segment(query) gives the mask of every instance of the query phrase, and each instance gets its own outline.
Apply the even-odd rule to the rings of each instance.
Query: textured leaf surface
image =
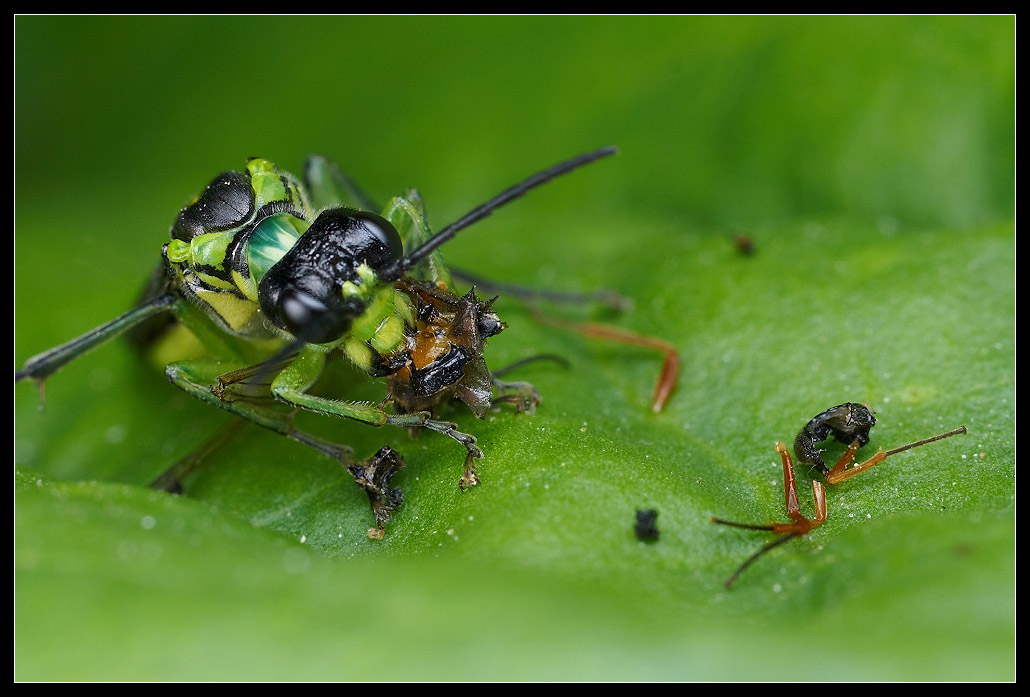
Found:
[[[652,415],[647,404],[661,359],[645,350],[600,342],[541,324],[519,302],[502,297],[496,309],[510,326],[487,350],[492,367],[542,352],[565,355],[572,365],[534,364],[519,372],[545,396],[536,415],[454,413],[486,451],[480,487],[460,493],[461,448],[446,440],[302,416],[303,426],[369,454],[386,443],[405,454],[404,504],[382,541],[370,541],[368,502],[337,464],[253,426],[191,479],[182,499],[151,492],[145,483],[220,429],[229,418],[179,393],[120,341],[88,354],[48,381],[43,414],[31,385],[15,387],[16,677],[23,680],[385,679],[694,679],[1005,680],[1014,677],[1014,427],[1013,22],[1010,18],[818,19],[148,19],[20,17],[16,22],[15,360],[65,340],[129,307],[156,260],[175,211],[214,174],[259,153],[295,169],[310,150],[335,157],[380,198],[419,185],[438,227],[526,174],[579,151],[614,142],[622,154],[539,191],[475,227],[446,248],[449,261],[500,280],[559,289],[615,288],[635,300],[634,310],[619,317],[588,308],[551,308],[563,318],[603,320],[677,345],[685,368],[666,412]],[[766,539],[763,534],[712,526],[710,515],[761,523],[784,518],[776,440],[790,440],[812,415],[844,400],[869,402],[879,416],[871,447],[889,447],[965,424],[970,434],[898,455],[867,474],[829,490],[829,521],[810,536],[773,551],[727,592],[721,581]],[[379,398],[381,387],[342,369],[327,387],[343,397]],[[661,540],[647,545],[632,536],[637,508],[657,508]],[[757,253],[743,257],[728,240],[738,233],[753,238]]]

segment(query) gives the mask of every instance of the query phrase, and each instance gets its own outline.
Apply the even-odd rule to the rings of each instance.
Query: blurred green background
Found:
[[[304,426],[369,454],[385,443],[405,453],[405,504],[380,542],[367,541],[368,503],[335,463],[254,427],[188,482],[186,498],[149,492],[145,483],[224,425],[228,417],[180,394],[121,341],[89,354],[49,380],[44,413],[31,384],[15,391],[16,678],[22,680],[272,679],[1007,680],[1014,678],[1014,17],[189,18],[23,17],[15,18],[15,364],[130,308],[154,265],[176,212],[216,174],[258,154],[294,171],[312,151],[334,158],[381,201],[411,185],[421,189],[436,228],[532,172],[579,152],[614,143],[621,154],[534,192],[447,245],[448,260],[500,280],[568,290],[615,288],[636,303],[623,317],[588,308],[550,308],[563,317],[597,319],[675,343],[685,364],[676,394],[662,415],[647,409],[659,357],[542,326],[516,301],[502,298],[496,307],[511,328],[492,341],[487,357],[495,367],[541,351],[569,356],[570,369],[540,363],[521,371],[545,396],[536,415],[453,416],[485,450],[481,487],[459,493],[460,448],[433,434],[419,438],[303,416]],[[710,525],[709,516],[757,522],[783,519],[782,486],[772,442],[791,439],[812,415],[842,401],[868,401],[880,417],[871,445],[888,447],[965,424],[969,435],[911,451],[829,492],[829,521],[810,536],[780,548],[751,568],[730,593],[721,583],[766,537]],[[646,545],[632,537],[634,510],[657,507],[662,540]],[[378,398],[382,388],[346,373],[337,376],[341,397]],[[744,257],[728,241],[738,233],[752,237],[758,252]]]

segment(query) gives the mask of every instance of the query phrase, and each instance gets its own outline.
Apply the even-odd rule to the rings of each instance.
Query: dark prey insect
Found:
[[[962,426],[951,431],[885,451],[882,447],[870,459],[849,468],[858,449],[869,443],[869,432],[876,422],[875,416],[869,407],[861,404],[845,403],[826,410],[812,418],[801,430],[795,439],[794,450],[797,461],[824,476],[828,484],[836,484],[859,474],[882,462],[889,456],[948,437],[966,433],[966,427]],[[825,488],[821,482],[813,478],[812,489],[816,515],[810,520],[801,513],[795,481],[794,466],[787,448],[782,442],[775,442],[775,448],[782,460],[787,515],[792,522],[763,525],[732,522],[713,517],[711,522],[741,528],[771,532],[780,536],[765,545],[741,564],[725,583],[726,588],[730,588],[739,576],[762,555],[792,539],[802,537],[827,519]],[[842,456],[832,468],[826,467],[817,444],[832,436],[839,442],[849,444]]]
[[[439,431],[462,445],[466,452],[461,488],[477,484],[475,461],[482,457],[476,438],[437,416],[446,403],[457,399],[480,418],[493,406],[508,402],[518,411],[533,410],[540,397],[530,383],[503,381],[488,369],[482,354],[486,341],[506,328],[491,306],[473,291],[459,296],[438,249],[460,231],[537,186],[616,152],[611,146],[562,162],[509,188],[432,234],[422,199],[414,189],[390,200],[380,214],[369,212],[375,205],[336,165],[319,156],[307,159],[303,181],[262,158],[249,159],[245,171],[228,171],[216,176],[198,197],[179,212],[163,250],[160,268],[143,302],[130,311],[72,341],[31,358],[16,373],[16,380],[42,381],[77,356],[123,332],[160,335],[163,326],[178,321],[211,352],[211,359],[173,362],[165,369],[170,382],[197,398],[313,448],[343,463],[370,497],[377,525],[369,534],[380,537],[391,512],[401,504],[400,490],[390,488],[390,478],[404,465],[398,453],[386,448],[362,463],[353,461],[350,449],[295,428],[292,420],[297,408],[374,425]],[[382,403],[348,402],[309,392],[332,353],[341,353],[369,376],[385,380],[388,394]],[[154,484],[169,490],[177,490],[193,463],[168,472]]]

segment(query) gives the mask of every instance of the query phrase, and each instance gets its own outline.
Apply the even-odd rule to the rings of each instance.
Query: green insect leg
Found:
[[[419,412],[399,415],[389,414],[380,406],[370,403],[348,402],[308,394],[306,390],[320,375],[326,359],[325,353],[317,348],[307,347],[301,351],[300,355],[273,380],[271,390],[275,398],[287,404],[322,414],[347,418],[377,427],[388,425],[412,428],[423,428],[441,433],[462,444],[467,449],[463,475],[459,483],[462,490],[479,482],[474,461],[483,457],[474,436],[459,431],[456,424],[433,419],[429,412]]]
[[[168,311],[178,302],[179,296],[168,293],[153,299],[96,328],[73,340],[30,358],[21,369],[16,371],[15,380],[32,379],[42,383],[46,378],[69,362],[93,348],[117,336],[157,314]]]
[[[218,384],[220,376],[226,374],[227,363],[219,361],[191,361],[171,364],[166,368],[166,374],[172,383],[194,397],[317,450],[346,466],[353,464],[351,448],[330,442],[293,427],[293,413],[270,400],[266,391],[263,402],[259,395],[249,392],[241,394],[232,394],[224,390],[222,398],[216,395],[213,386]],[[255,389],[254,385],[247,384],[248,389]]]
[[[432,234],[428,221],[425,204],[417,189],[408,189],[403,196],[398,196],[391,199],[383,210],[382,216],[392,224],[401,236],[405,251],[410,252],[429,240]],[[414,269],[414,275],[420,280],[429,281],[438,285],[442,284],[447,289],[454,289],[450,270],[444,261],[441,251],[437,249],[431,253],[425,263]]]
[[[208,458],[234,440],[246,424],[244,420],[234,419],[214,436],[178,461],[166,470],[150,484],[150,488],[175,494],[181,494],[183,490],[183,482],[186,477],[201,467]]]
[[[306,161],[304,167],[304,176],[308,191],[316,208],[356,207],[369,212],[374,212],[380,209],[351,178],[334,162],[320,155],[312,155]]]
[[[296,428],[292,424],[294,412],[272,401],[266,385],[263,403],[256,390],[260,381],[241,380],[235,383],[225,377],[232,374],[258,375],[255,371],[246,369],[224,372],[226,363],[214,361],[174,363],[167,368],[168,377],[174,384],[195,397],[312,448],[337,461],[345,468],[369,499],[376,526],[368,530],[368,537],[382,539],[386,523],[403,502],[402,490],[390,487],[391,479],[404,465],[402,457],[390,448],[384,448],[366,460],[354,461],[350,447],[331,442]],[[232,440],[238,433],[244,421],[235,421],[220,433],[171,467],[151,484],[152,488],[178,493],[182,491],[184,478],[201,466],[206,458]],[[221,397],[216,396],[213,385],[220,386]],[[242,391],[234,390],[241,385]]]

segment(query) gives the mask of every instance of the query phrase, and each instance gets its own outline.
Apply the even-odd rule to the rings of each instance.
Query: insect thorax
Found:
[[[278,171],[270,161],[256,158],[248,161],[247,172],[227,172],[216,177],[194,201],[182,209],[171,230],[172,240],[164,246],[163,253],[174,285],[226,331],[243,337],[264,338],[274,334],[262,319],[258,302],[258,284],[267,271],[284,256],[311,224],[314,214],[303,186],[291,174]]]

